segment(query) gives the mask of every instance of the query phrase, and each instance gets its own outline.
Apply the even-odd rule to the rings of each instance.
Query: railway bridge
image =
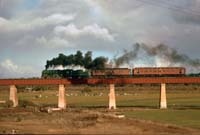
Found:
[[[160,84],[160,109],[165,109],[167,108],[166,87],[167,84],[199,84],[200,82],[200,77],[136,77],[134,78],[104,78],[102,79],[98,78],[78,79],[0,79],[0,85],[9,85],[10,87],[10,92],[9,99],[13,101],[13,107],[14,107],[18,106],[18,102],[17,91],[16,85],[59,85],[59,90],[58,88],[59,93],[58,98],[58,108],[65,109],[66,109],[66,104],[65,89],[66,89],[68,85],[75,84],[106,84],[110,86],[109,101],[109,109],[116,109],[115,87],[115,84]]]

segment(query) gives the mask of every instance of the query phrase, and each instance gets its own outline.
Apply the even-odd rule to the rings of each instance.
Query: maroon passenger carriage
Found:
[[[132,70],[134,76],[184,76],[186,73],[186,69],[183,67],[141,67],[139,68],[134,68],[133,71]]]
[[[123,77],[146,76],[152,77],[159,76],[185,76],[186,72],[186,69],[183,67],[138,67],[140,68],[135,68],[131,70],[132,69],[124,68],[109,68],[98,70],[92,70],[91,72],[91,76],[94,77],[99,77],[103,78],[110,77]]]
[[[118,77],[116,76],[121,77],[126,77],[131,76],[131,70],[127,68],[105,68],[107,69],[93,70],[91,72],[91,76],[96,77]]]

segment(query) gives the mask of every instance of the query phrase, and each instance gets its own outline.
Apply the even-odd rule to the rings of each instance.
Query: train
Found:
[[[80,70],[66,69],[64,70],[43,70],[42,73],[42,78],[46,78],[44,79],[51,78],[67,78],[71,79],[76,78],[89,78],[90,76],[90,75],[89,71]]]
[[[43,70],[42,73],[42,78],[67,78],[71,79],[78,78],[105,78],[124,77],[168,77],[185,76],[186,74],[186,69],[183,67],[138,67],[136,68],[131,69],[127,68],[110,68],[91,70],[75,70],[71,69],[59,70]]]

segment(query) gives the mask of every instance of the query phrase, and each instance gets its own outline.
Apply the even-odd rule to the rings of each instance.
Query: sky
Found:
[[[41,71],[45,68],[46,60],[51,59],[61,53],[68,55],[74,53],[78,50],[85,52],[88,51],[92,51],[94,56],[98,56],[102,55],[111,59],[116,55],[122,53],[124,49],[129,50],[136,43],[144,43],[149,46],[155,46],[161,43],[177,50],[179,53],[187,55],[193,59],[198,59],[200,56],[200,0],[111,0],[0,0],[0,78],[39,77],[41,76]],[[135,62],[135,66],[146,65],[142,64],[143,58],[141,58]],[[160,63],[165,63],[165,61],[159,60]]]

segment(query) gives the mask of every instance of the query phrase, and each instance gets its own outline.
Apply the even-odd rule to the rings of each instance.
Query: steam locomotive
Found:
[[[157,77],[174,76],[172,77],[179,76],[185,76],[186,72],[186,69],[183,67],[139,67],[137,68],[130,69],[128,68],[109,68],[94,70],[89,70],[85,71],[81,70],[74,70],[70,69],[60,70],[43,70],[42,73],[42,78],[83,78],[105,78],[124,77]]]

